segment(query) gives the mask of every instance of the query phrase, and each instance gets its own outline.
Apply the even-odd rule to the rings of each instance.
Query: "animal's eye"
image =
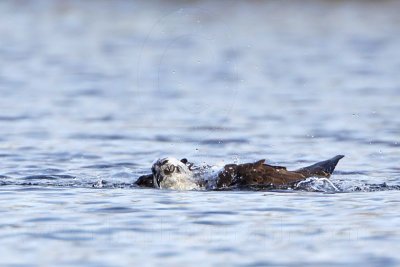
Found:
[[[167,167],[164,171],[165,174],[167,175],[173,173],[175,170],[175,166],[173,165],[171,165]]]

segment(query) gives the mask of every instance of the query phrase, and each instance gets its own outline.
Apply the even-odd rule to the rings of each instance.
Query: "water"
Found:
[[[399,4],[394,1],[333,1],[218,3],[205,1],[140,3],[120,1],[1,1],[0,6],[0,93],[0,159],[0,224],[1,264],[11,266],[77,265],[82,266],[226,265],[245,266],[287,265],[328,266],[396,266],[400,264],[399,247],[399,191],[373,187],[367,184],[400,185],[399,149],[400,109],[400,55]],[[139,175],[148,172],[153,159],[165,156],[185,157],[194,162],[213,165],[262,159],[293,169],[326,159],[337,154],[345,154],[331,180],[348,192],[332,194],[300,191],[249,192],[245,191],[175,192],[136,188],[131,185]],[[108,183],[103,188],[91,187],[102,180]]]

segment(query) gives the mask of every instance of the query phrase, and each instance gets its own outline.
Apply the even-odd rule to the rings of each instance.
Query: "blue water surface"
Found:
[[[217,1],[58,1],[0,1],[0,246],[2,266],[372,266],[400,266],[400,191],[374,190],[368,184],[400,185],[400,36],[399,3],[395,1],[257,1],[238,2]],[[131,186],[140,174],[148,173],[153,159],[166,156],[185,157],[196,163],[214,165],[263,159],[293,169],[338,155],[345,154],[331,180],[347,192],[334,194],[300,191],[204,191],[180,192],[138,188]]]

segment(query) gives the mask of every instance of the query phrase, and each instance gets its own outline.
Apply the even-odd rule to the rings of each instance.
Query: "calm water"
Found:
[[[400,4],[389,1],[306,1],[299,3],[278,1],[241,3],[194,1],[154,2],[150,4],[120,1],[1,1],[0,6],[0,160],[0,264],[6,266],[127,266],[186,266],[193,265],[276,266],[281,265],[300,266],[400,266],[400,191],[373,191],[370,184],[400,185],[400,27]],[[136,188],[131,185],[140,174],[148,172],[153,159],[163,156],[185,157],[197,163],[220,164],[236,161],[243,162],[266,158],[268,162],[296,168],[336,155],[345,154],[331,180],[347,192],[333,194],[300,191],[276,192],[178,192]],[[102,180],[107,184],[102,188],[92,186]]]

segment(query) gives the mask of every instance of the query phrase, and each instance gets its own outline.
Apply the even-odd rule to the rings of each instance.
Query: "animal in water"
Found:
[[[330,159],[316,163],[312,165],[292,171],[287,170],[287,168],[282,166],[276,166],[265,163],[265,159],[260,160],[253,163],[235,164],[227,164],[218,172],[210,175],[206,175],[186,159],[179,160],[171,157],[162,158],[155,161],[152,166],[152,173],[140,176],[135,184],[139,186],[163,189],[182,190],[216,189],[239,188],[263,188],[280,189],[293,187],[298,183],[305,180],[310,177],[314,177],[329,178],[333,172],[337,164],[344,156],[338,155]]]

